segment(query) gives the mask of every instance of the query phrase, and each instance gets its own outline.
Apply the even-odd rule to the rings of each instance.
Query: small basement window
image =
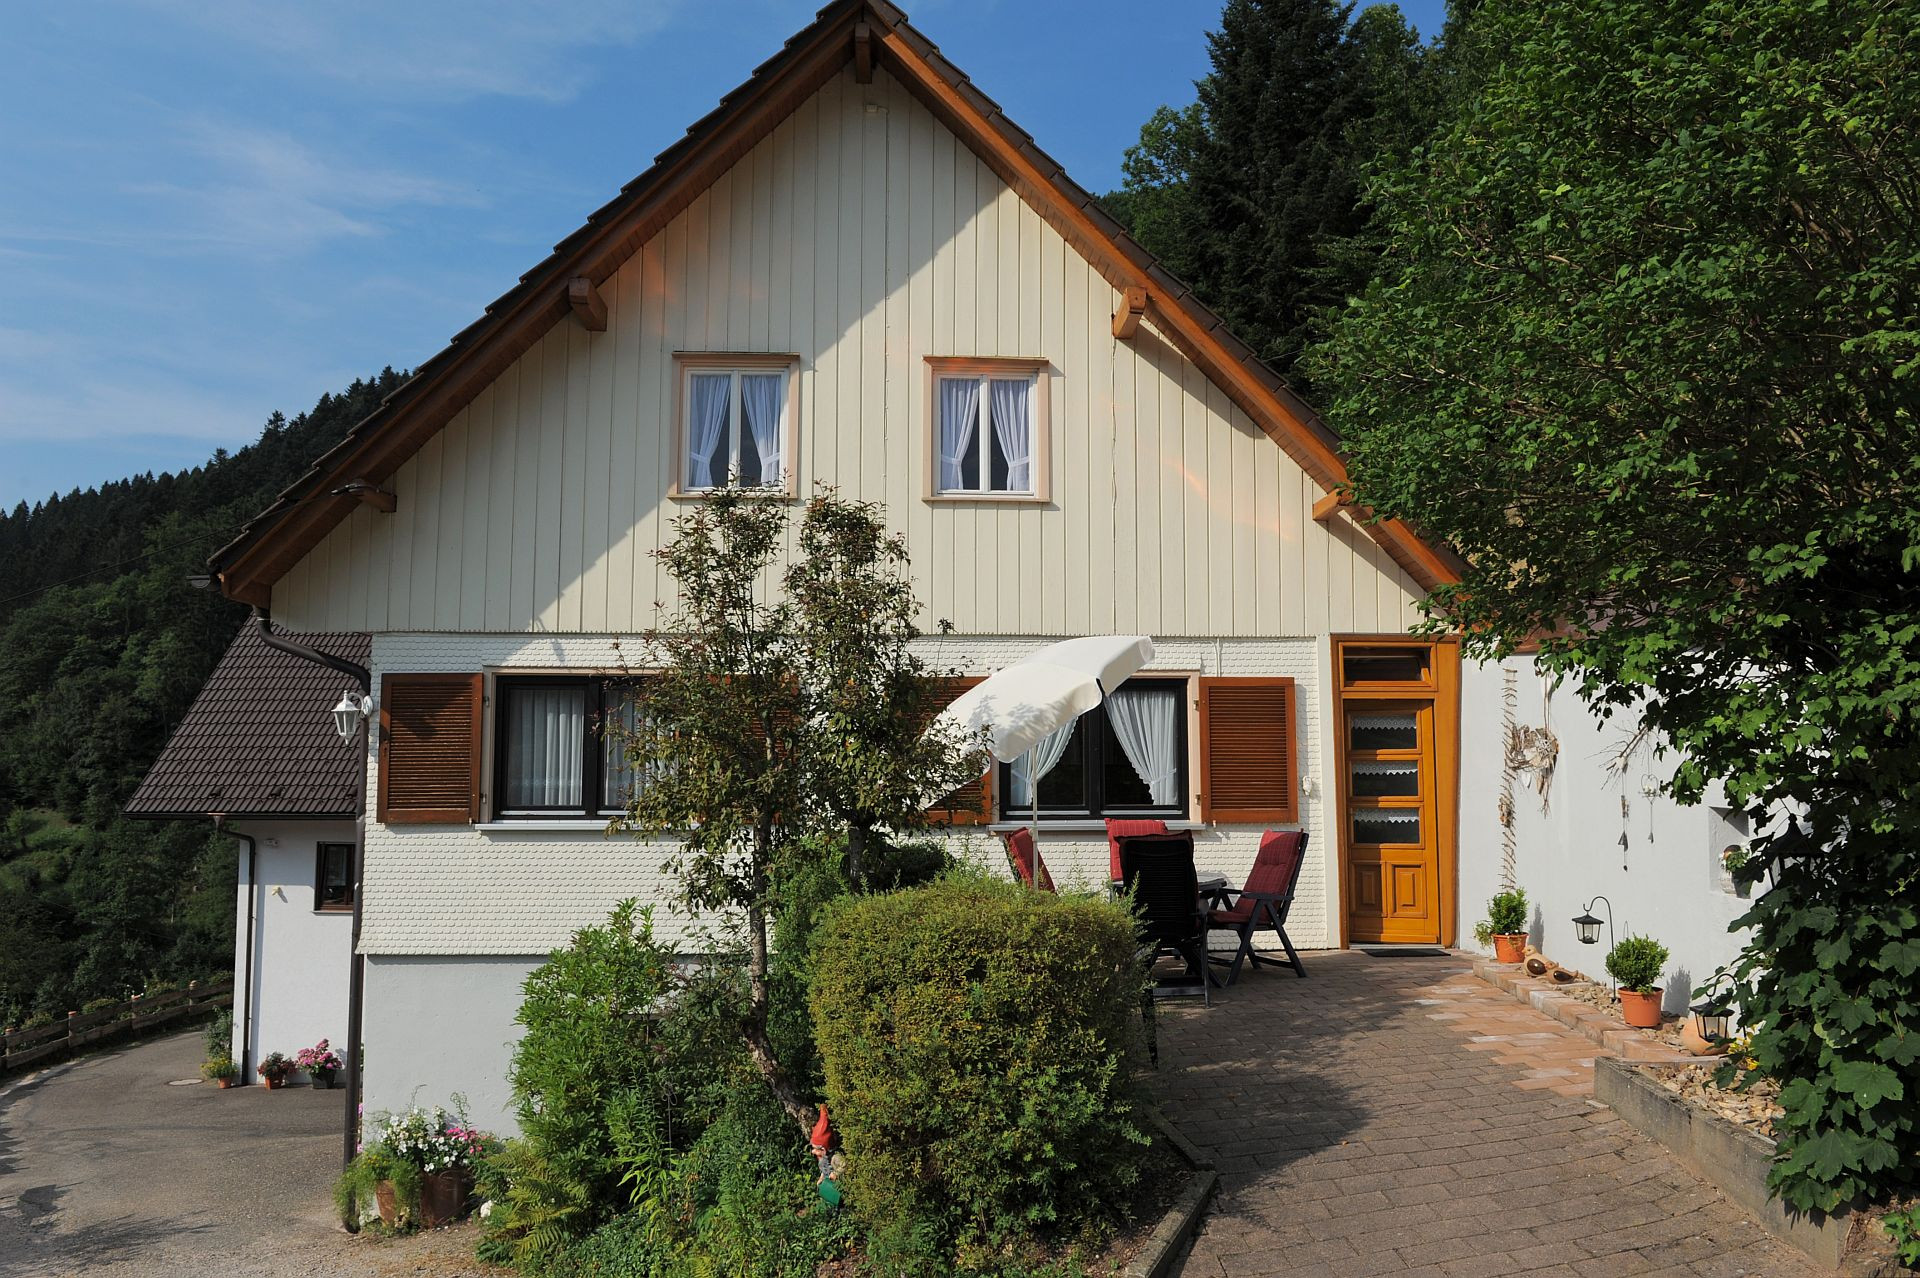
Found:
[[[318,912],[351,911],[354,903],[354,889],[352,875],[354,845],[350,843],[321,843],[317,845],[314,908]]]

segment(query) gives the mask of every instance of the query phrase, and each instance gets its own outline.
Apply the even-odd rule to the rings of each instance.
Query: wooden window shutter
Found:
[[[1202,773],[1201,820],[1209,822],[1255,822],[1292,823],[1298,820],[1298,773],[1294,727],[1294,680],[1280,677],[1232,677],[1199,680],[1199,723]]]
[[[995,766],[990,764],[979,778],[954,790],[935,803],[929,810],[936,823],[955,825],[986,825],[994,819],[992,788]],[[936,680],[940,687],[939,705],[944,706],[965,691],[982,681],[979,677],[955,677]]]
[[[377,819],[388,824],[470,822],[478,819],[483,693],[480,674],[391,674],[383,676],[379,712],[380,736]]]

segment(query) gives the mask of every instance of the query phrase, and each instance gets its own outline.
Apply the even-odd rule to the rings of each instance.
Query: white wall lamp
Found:
[[[373,701],[370,696],[360,695],[349,689],[344,692],[332,712],[337,731],[344,743],[351,743],[359,733],[362,725],[373,709]]]

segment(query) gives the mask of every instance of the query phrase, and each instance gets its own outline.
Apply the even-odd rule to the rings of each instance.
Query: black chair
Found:
[[[1182,958],[1204,999],[1210,1003],[1209,989],[1213,979],[1207,961],[1207,914],[1200,901],[1191,832],[1127,836],[1120,840],[1123,880],[1134,901],[1144,943],[1151,948],[1150,963],[1167,954]]]

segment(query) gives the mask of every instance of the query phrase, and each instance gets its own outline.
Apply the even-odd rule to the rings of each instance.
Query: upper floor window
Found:
[[[966,360],[933,357],[932,493],[935,498],[1043,498],[1045,494],[1046,416],[1044,362],[1033,360]]]
[[[789,485],[793,434],[792,403],[793,358],[788,356],[716,356],[682,355],[681,471],[678,489],[689,494],[732,485],[786,489]]]
[[[635,785],[635,774],[621,742],[621,729],[632,730],[637,710],[632,682],[616,678],[556,676],[502,677],[497,680],[496,759],[497,817],[543,816],[596,818],[621,812]]]

